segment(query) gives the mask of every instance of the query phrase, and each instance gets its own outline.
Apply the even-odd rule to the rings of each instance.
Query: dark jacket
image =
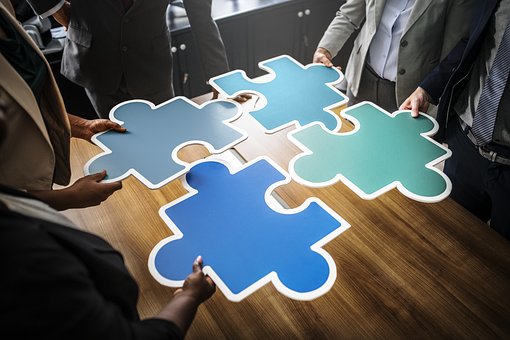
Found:
[[[0,254],[2,273],[0,289],[3,293],[0,302],[0,339],[169,339],[182,338],[181,333],[175,325],[162,319],[148,319],[140,321],[136,307],[138,296],[138,287],[126,268],[121,254],[112,248],[105,240],[86,232],[23,215],[10,211],[0,201]],[[7,193],[19,196],[24,194],[11,191]],[[4,193],[10,189],[0,188]]]
[[[468,84],[472,65],[476,59],[487,34],[488,24],[498,4],[498,0],[479,0],[474,12],[474,17],[471,24],[469,36],[461,40],[445,59],[426,77],[420,85],[431,97],[433,102],[438,103],[437,120],[439,124],[439,130],[435,138],[440,141],[445,140],[445,133],[448,122],[452,115],[450,114],[456,101],[464,88]]]

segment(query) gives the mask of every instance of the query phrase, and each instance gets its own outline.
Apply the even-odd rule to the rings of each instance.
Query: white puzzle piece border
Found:
[[[393,117],[402,112],[412,112],[409,110],[400,110],[390,113],[371,102],[365,101],[353,105],[341,111],[340,115],[354,124],[354,130],[346,132],[332,132],[325,128],[322,122],[311,123],[292,131],[287,134],[288,139],[304,152],[293,157],[289,163],[289,172],[292,178],[297,182],[305,186],[318,188],[330,186],[340,182],[344,183],[348,187],[360,197],[366,200],[371,200],[395,188],[404,195],[416,201],[427,203],[435,203],[443,200],[448,197],[452,189],[452,185],[451,181],[445,173],[434,166],[447,159],[452,155],[451,150],[434,140],[431,136],[435,135],[439,128],[437,121],[425,113],[419,111],[419,114],[432,121],[434,126],[432,130],[420,134],[420,135],[446,152],[445,155],[433,160],[425,165],[425,167],[437,173],[445,180],[446,188],[444,192],[438,196],[428,197],[415,194],[406,189],[404,185],[399,181],[395,181],[385,186],[371,194],[366,193],[343,175],[338,174],[331,180],[319,183],[310,182],[301,178],[294,170],[295,162],[300,158],[314,153],[292,135],[313,125],[319,125],[328,133],[332,135],[343,136],[354,134],[358,131],[361,125],[357,119],[347,113],[358,106],[369,104],[380,110],[389,116]]]
[[[230,123],[242,117],[243,111],[239,103],[232,101],[227,101],[236,105],[238,112],[235,116],[222,122],[242,135],[240,138],[220,149],[216,149],[208,142],[197,140],[191,140],[178,145],[171,151],[171,158],[178,164],[184,166],[184,169],[162,181],[154,185],[136,170],[132,168],[125,172],[124,175],[101,181],[105,183],[109,183],[125,179],[131,175],[135,177],[146,186],[151,189],[157,189],[167,184],[188,172],[192,163],[188,163],[183,161],[178,158],[177,153],[186,146],[196,144],[203,145],[210,152],[214,154],[222,153],[240,143],[248,138],[248,134],[243,130]],[[113,107],[109,115],[110,120],[123,126],[124,122],[115,118],[114,113],[117,108],[132,102],[144,103],[150,106],[152,110],[158,109],[160,107],[168,104],[176,100],[183,100],[192,105],[196,108],[200,109],[209,104],[216,102],[226,102],[226,100],[218,99],[207,101],[202,104],[198,104],[183,96],[177,96],[156,106],[152,102],[144,100],[136,99],[120,103]],[[106,145],[99,141],[97,137],[109,131],[104,131],[94,135],[91,140],[104,151],[90,159],[84,166],[84,171],[85,175],[89,175],[89,167],[96,159],[113,152]]]
[[[303,69],[305,70],[313,66],[324,65],[320,63],[311,63],[304,66],[289,55],[281,55],[259,62],[258,67],[262,70],[266,71],[268,74],[253,79],[248,77],[244,70],[233,70],[218,76],[213,77],[209,80],[209,84],[223,96],[231,100],[241,94],[248,93],[253,94],[259,97],[259,99],[254,107],[245,113],[259,110],[263,108],[267,105],[267,99],[262,93],[252,90],[241,90],[236,92],[231,96],[224,91],[215,83],[215,79],[222,78],[227,75],[240,72],[243,78],[247,81],[260,84],[271,82],[277,76],[275,71],[269,67],[263,64],[282,58],[288,58]],[[332,110],[348,102],[348,97],[334,86],[342,82],[344,78],[344,75],[338,68],[334,67],[332,68],[339,74],[339,78],[335,82],[325,83],[325,86],[329,87],[335,92],[344,97],[345,99],[329,106],[323,108],[324,111],[332,115],[338,123],[333,131],[338,131],[341,126],[341,120]],[[256,119],[254,119],[255,123],[259,126],[261,130],[268,134],[272,134],[291,126],[298,128],[301,126],[297,120],[294,120],[275,129],[268,130]]]

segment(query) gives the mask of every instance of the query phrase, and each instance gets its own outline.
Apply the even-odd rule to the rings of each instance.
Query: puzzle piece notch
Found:
[[[126,177],[132,174],[147,186],[152,189],[158,188],[185,173],[189,165],[177,158],[177,152],[186,145],[193,144],[203,144],[213,153],[220,153],[247,138],[248,135],[229,123],[240,116],[241,110],[239,105],[229,101],[215,100],[200,106],[184,97],[177,97],[160,105],[156,106],[149,102],[140,100],[129,101],[118,105],[112,109],[110,115],[111,119],[118,122],[128,129],[124,134],[113,131],[109,131],[95,135],[92,140],[105,151],[92,159],[85,165],[85,173],[92,173],[107,170],[108,175],[105,181],[115,181]]]
[[[298,209],[287,210],[280,207],[268,206],[268,197],[275,187],[291,180],[267,158],[261,158],[251,162],[233,175],[225,164],[217,162],[203,162],[193,167],[186,177],[190,194],[185,197],[162,208],[160,213],[175,235],[159,243],[151,253],[150,266],[151,272],[161,283],[178,287],[190,272],[189,264],[199,255],[203,256],[205,263],[204,271],[210,275],[230,300],[239,301],[271,280],[280,292],[295,299],[310,299],[321,295],[329,290],[337,276],[334,261],[320,246],[347,229],[349,225],[317,199],[310,199]]]
[[[259,82],[249,79],[244,71],[234,71],[212,78],[209,83],[221,93],[233,97],[241,93],[250,92],[255,93],[265,99],[263,107],[250,113],[263,127],[267,133],[272,133],[294,124],[301,126],[318,121],[323,123],[327,129],[334,131],[339,129],[341,122],[338,117],[330,109],[341,105],[347,101],[347,97],[332,86],[343,79],[343,75],[337,68],[330,68],[317,64],[311,64],[305,67],[291,57],[285,55],[258,63],[259,67],[265,70],[272,76],[270,80]]]
[[[364,199],[372,199],[395,187],[408,197],[422,202],[436,202],[446,198],[451,190],[451,183],[446,175],[432,166],[451,156],[450,151],[428,137],[437,131],[437,123],[429,116],[422,114],[417,118],[412,118],[409,111],[402,111],[390,114],[370,102],[362,102],[343,111],[342,115],[355,123],[355,129],[348,133],[335,134],[325,130],[319,124],[312,124],[290,133],[289,138],[305,152],[293,158],[290,163],[289,168],[293,178],[303,184],[316,187],[331,185],[339,181],[343,182]]]

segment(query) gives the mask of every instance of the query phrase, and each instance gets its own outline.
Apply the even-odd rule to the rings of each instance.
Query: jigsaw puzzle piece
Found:
[[[127,128],[127,132],[122,134],[114,131],[109,131],[95,135],[92,140],[105,151],[88,162],[85,167],[85,173],[93,173],[106,169],[108,174],[105,181],[112,181],[124,178],[132,174],[150,188],[157,188],[169,182],[187,171],[188,164],[179,160],[176,152],[187,144],[203,144],[212,152],[222,152],[245,139],[247,135],[229,123],[240,115],[241,111],[238,104],[226,101],[215,100],[200,106],[183,97],[177,97],[158,106],[148,102],[138,100],[130,101],[117,105],[110,114],[111,119],[118,122]]]
[[[152,251],[149,263],[150,271],[159,282],[172,286],[178,286],[190,272],[189,263],[200,254],[205,260],[204,272],[209,274],[229,299],[239,301],[271,280],[280,292],[297,299],[309,299],[321,295],[330,289],[336,276],[335,264],[329,255],[320,247],[347,228],[348,224],[318,200],[309,200],[297,209],[285,209],[268,205],[269,195],[275,187],[290,180],[269,159],[261,158],[250,163],[233,174],[224,163],[208,161],[196,164],[187,175],[186,179],[190,194],[162,208],[159,212],[175,235],[160,242]]]
[[[264,99],[265,104],[261,109],[249,113],[270,133],[277,131],[285,127],[296,123],[301,126],[314,122],[321,122],[330,130],[334,131],[340,127],[340,121],[334,113],[326,111],[335,106],[338,106],[347,101],[346,97],[331,85],[342,81],[343,75],[335,68],[329,68],[322,65],[312,64],[305,67],[289,56],[282,56],[259,63],[259,67],[269,72],[272,76],[271,80],[264,79],[262,82],[248,79],[244,71],[233,71],[210,80],[211,85],[221,92],[231,97],[247,92],[255,93]]]
[[[446,175],[433,166],[451,155],[450,151],[426,136],[432,135],[437,129],[437,124],[429,116],[421,115],[417,118],[412,118],[409,112],[398,112],[392,115],[370,103],[361,103],[345,110],[342,114],[355,123],[355,130],[349,133],[335,134],[325,130],[319,124],[312,124],[289,134],[289,138],[306,152],[297,156],[290,163],[290,172],[297,181],[310,186],[327,186],[342,181],[363,198],[371,199],[395,187],[409,197],[423,202],[434,202],[446,198],[451,189],[451,184]]]

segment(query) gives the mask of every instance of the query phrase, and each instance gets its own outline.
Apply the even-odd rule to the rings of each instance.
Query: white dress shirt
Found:
[[[410,15],[414,6],[415,0],[387,0],[376,33],[373,38],[368,53],[368,63],[372,68],[380,77],[395,82],[397,74],[398,52],[401,38],[407,24]]]

